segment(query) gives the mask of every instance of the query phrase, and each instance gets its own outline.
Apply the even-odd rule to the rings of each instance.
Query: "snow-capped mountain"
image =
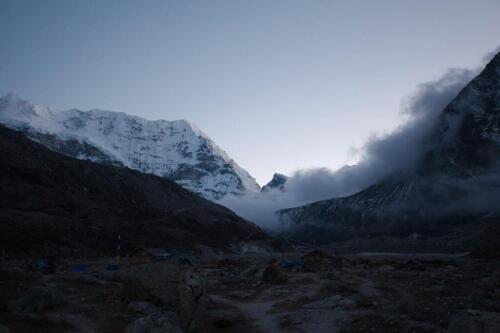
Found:
[[[238,195],[247,192],[258,192],[260,188],[256,181],[209,138],[192,124],[184,120],[170,121],[162,120],[152,121],[118,112],[98,110],[81,111],[76,109],[57,111],[25,101],[12,94],[8,94],[0,99],[0,122],[7,126],[24,132],[32,139],[56,151],[76,158],[90,160],[100,163],[119,165],[171,179],[188,189],[212,200],[218,200],[230,193]]]
[[[448,105],[441,114],[433,130],[420,142],[424,150],[422,156],[411,170],[393,173],[365,189],[351,196],[326,200],[300,207],[281,210],[278,214],[285,229],[292,235],[298,238],[327,242],[357,236],[370,236],[378,234],[410,234],[416,231],[420,233],[438,233],[445,232],[454,226],[483,217],[500,217],[500,52],[491,61],[480,74],[467,85]]]

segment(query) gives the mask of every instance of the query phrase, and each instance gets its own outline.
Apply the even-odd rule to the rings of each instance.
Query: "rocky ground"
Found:
[[[0,262],[0,332],[312,332],[500,332],[500,262],[452,255],[405,255],[365,253],[338,257],[325,252],[314,251],[304,254],[219,256],[215,257],[182,259],[132,266],[121,263],[118,270],[109,264],[111,259],[84,262],[88,270],[73,273],[69,268],[76,263],[60,265],[57,272],[38,272],[24,260],[11,260]]]

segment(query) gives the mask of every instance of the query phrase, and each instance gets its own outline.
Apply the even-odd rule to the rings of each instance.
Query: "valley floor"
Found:
[[[26,261],[4,261],[0,263],[0,332],[34,332],[243,332],[500,332],[500,261],[445,255],[405,255],[381,254],[347,255],[340,258],[318,251],[304,257],[300,254],[220,256],[201,259],[188,258],[131,266],[122,263],[119,267],[111,265],[107,259],[66,264],[50,274],[35,271]]]

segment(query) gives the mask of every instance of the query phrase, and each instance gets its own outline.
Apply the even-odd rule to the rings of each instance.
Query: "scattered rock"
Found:
[[[0,333],[10,333],[10,332],[9,328],[1,324],[0,325]]]
[[[408,237],[410,239],[408,240],[415,241],[421,238],[421,235],[415,232],[413,233]]]
[[[54,275],[45,275],[42,281],[49,284],[52,283],[65,282],[65,283],[88,284],[93,284],[104,283],[98,279],[94,276],[89,274],[84,274],[69,272],[64,274]]]
[[[125,330],[126,333],[183,333],[179,326],[179,322],[177,316],[172,312],[164,312],[162,313],[158,313],[152,314],[148,316],[140,318],[136,320],[127,326]]]
[[[6,297],[3,293],[0,292],[0,313],[3,312],[8,312],[9,308],[8,301]]]
[[[249,290],[240,290],[234,291],[228,294],[228,297],[236,299],[244,300],[252,298],[255,294],[255,290],[251,290],[251,289]]]
[[[212,324],[215,328],[225,330],[232,328],[234,326],[232,321],[228,319],[217,319],[212,322]]]
[[[122,271],[103,271],[98,273],[98,278],[105,281],[110,282],[114,282],[123,283],[128,277],[127,273]]]
[[[302,258],[304,265],[304,270],[311,272],[316,272],[337,270],[342,267],[342,259],[338,257],[319,250],[313,250],[303,256]]]
[[[227,258],[222,259],[218,260],[217,260],[214,265],[217,268],[226,268],[234,266],[235,266],[239,263],[236,260]]]
[[[459,333],[493,333],[500,332],[500,313],[493,312],[489,312],[474,310],[466,310],[452,316],[448,330],[448,332]]]
[[[251,279],[253,280],[257,277],[255,276],[260,277],[263,271],[262,267],[257,265],[251,265],[251,266],[244,270],[240,275],[241,278],[244,279]]]
[[[301,321],[294,316],[290,315],[285,315],[280,318],[279,326],[283,329],[288,329],[301,325]]]
[[[374,302],[371,299],[367,298],[363,298],[357,302],[357,305],[362,308],[366,308],[374,306]]]
[[[407,262],[400,264],[400,267],[397,268],[412,270],[413,271],[425,271],[426,269],[425,264],[420,261],[412,260],[407,261]]]
[[[123,281],[121,293],[122,293],[122,299],[130,302],[133,301],[142,301],[148,298],[149,294],[145,288],[143,283],[140,279],[135,277],[129,276]]]
[[[390,272],[395,270],[395,267],[394,266],[385,264],[386,265],[383,265],[379,267],[379,271],[384,272]]]
[[[309,309],[336,308],[334,307],[345,306],[349,306],[355,304],[353,303],[355,302],[348,298],[344,297],[340,295],[336,295],[329,297],[306,304],[302,307]]]
[[[159,312],[158,308],[153,304],[149,302],[143,301],[133,301],[129,303],[129,308],[134,311],[141,314],[146,315],[150,315]]]
[[[60,291],[53,288],[47,287],[33,287],[23,294],[19,300],[15,302],[14,306],[16,310],[23,312],[41,312],[55,307],[64,303],[64,299]]]
[[[414,324],[408,327],[409,328],[405,330],[408,332],[415,333],[434,333],[439,332],[439,330],[432,326],[424,323],[419,323],[421,324]]]

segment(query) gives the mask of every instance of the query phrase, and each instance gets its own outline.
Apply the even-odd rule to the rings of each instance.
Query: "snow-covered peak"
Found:
[[[256,181],[205,134],[194,125],[185,120],[168,121],[164,120],[149,121],[143,118],[122,113],[95,109],[87,111],[75,109],[57,111],[25,101],[12,94],[0,98],[0,121],[8,126],[25,131],[33,139],[55,150],[77,158],[125,166],[141,171],[173,179],[181,185],[210,199],[217,200],[229,193],[238,195],[248,191],[257,192],[260,188]]]

